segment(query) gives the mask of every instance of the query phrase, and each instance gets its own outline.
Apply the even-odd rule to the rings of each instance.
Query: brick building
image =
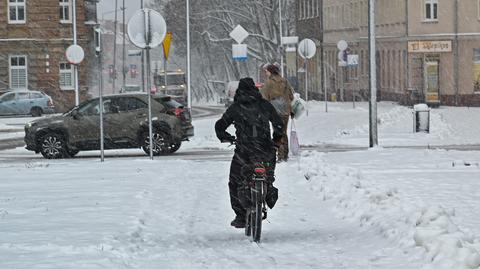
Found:
[[[379,99],[396,101],[406,104],[425,102],[435,105],[457,105],[480,106],[480,0],[376,0],[377,63],[378,91]],[[301,39],[307,37],[316,41],[319,48],[323,45],[319,40],[324,40],[323,44],[325,59],[327,90],[330,96],[334,94],[341,100],[351,100],[354,91],[358,99],[368,100],[368,0],[297,0],[297,31]],[[338,67],[336,43],[340,40],[346,40],[349,44],[349,53],[359,55],[360,62],[357,68]],[[312,95],[321,96],[321,64],[319,52],[316,58],[309,64],[314,73],[310,82]]]
[[[0,4],[0,81],[10,89],[27,89],[44,91],[53,98],[58,111],[64,111],[74,105],[75,96],[73,82],[73,68],[67,61],[65,55],[66,48],[73,44],[72,9],[72,0],[7,0]],[[80,95],[83,100],[87,97],[89,82],[93,76],[91,71],[94,63],[90,60],[93,54],[93,27],[96,21],[96,0],[77,0],[77,37],[78,43],[85,51],[85,59],[79,66],[79,81]]]

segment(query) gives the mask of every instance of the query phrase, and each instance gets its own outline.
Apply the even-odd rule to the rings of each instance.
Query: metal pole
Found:
[[[98,56],[99,65],[100,71],[100,83],[99,92],[100,112],[100,136],[101,156],[101,162],[104,162],[104,136],[103,115],[103,64],[102,60],[103,54],[102,50],[101,50]],[[100,41],[100,45],[102,46],[103,42]]]
[[[455,106],[459,106],[459,44],[458,33],[459,25],[458,4],[458,0],[455,0],[454,15],[455,20],[454,25],[455,36],[454,41],[454,75],[455,95]],[[440,97],[439,95],[439,99],[440,101]]]
[[[376,43],[375,30],[376,26],[375,21],[375,0],[369,0],[368,8],[369,10],[369,54],[370,58],[369,67],[370,79],[369,83],[371,98],[370,96],[369,113],[370,114],[369,121],[369,138],[369,142],[370,147],[378,146],[377,114],[377,92],[376,61]]]
[[[323,10],[323,0],[319,1],[320,8],[319,6],[320,16],[320,61],[322,64],[320,65],[321,71],[320,69],[321,76],[321,80],[322,82],[327,79],[326,78],[324,70],[325,68],[324,64],[323,64],[325,60],[324,49],[324,26],[323,17],[324,19]],[[320,89],[325,92],[326,92],[326,83],[322,83],[325,89]],[[325,99],[325,102],[327,102],[327,99]]]
[[[305,60],[305,90],[306,106],[306,114],[308,117],[308,61],[306,57]],[[307,51],[306,49],[305,51]]]
[[[125,60],[126,56],[125,45],[125,38],[126,34],[125,23],[125,0],[123,0],[122,5],[122,21],[123,25],[122,42],[122,84],[123,88],[125,88],[126,80],[126,76],[125,69],[126,71]]]
[[[282,23],[282,9],[281,0],[278,1],[279,7],[279,29],[280,33],[279,37],[280,45],[279,47],[280,51],[280,56],[281,64],[280,62],[281,68],[281,76],[284,77],[284,62],[283,49],[282,38],[283,34]]]
[[[164,78],[165,92],[166,95],[167,91],[167,84],[168,86],[167,77],[167,58],[165,54],[164,56]]]
[[[112,92],[115,93],[116,75],[116,57],[117,51],[116,53],[117,47],[116,49],[117,30],[117,26],[118,0],[115,0],[115,7],[114,30],[114,35],[113,54],[113,75],[112,88]]]
[[[149,132],[149,147],[150,159],[153,160],[153,143],[152,138],[153,132],[152,123],[151,100],[151,86],[150,75],[151,71],[150,60],[150,47],[149,47],[151,39],[150,24],[149,14],[148,10],[144,10],[145,21],[146,41],[147,46],[146,49],[147,70],[146,74],[147,78],[147,88],[148,110]]]
[[[73,44],[77,46],[77,29],[76,10],[76,0],[72,0],[72,9],[73,29]],[[74,81],[75,101],[75,106],[79,106],[79,92],[78,73],[78,66],[76,63],[74,66]]]
[[[145,92],[146,92],[145,85],[145,63],[144,58],[145,60],[145,54],[143,49],[141,52],[141,77],[142,81],[141,83],[142,87],[142,91]],[[145,8],[144,7],[144,2],[145,1],[141,0],[141,9]]]
[[[323,75],[325,79],[323,80],[324,90],[325,109],[325,112],[328,113],[328,102],[327,97],[328,99],[327,88],[327,82],[326,77],[327,77],[326,73],[326,69],[324,65],[326,65],[326,62],[322,62],[323,74]]]
[[[190,45],[190,9],[189,0],[186,0],[186,15],[187,45],[187,106],[190,111],[191,111],[192,106],[191,85],[191,71],[190,66],[191,62]]]

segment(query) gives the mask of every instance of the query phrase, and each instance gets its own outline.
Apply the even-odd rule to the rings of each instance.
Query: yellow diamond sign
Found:
[[[172,37],[172,33],[171,32],[167,32],[165,37],[163,41],[163,50],[165,58],[166,59],[168,59],[170,47]]]

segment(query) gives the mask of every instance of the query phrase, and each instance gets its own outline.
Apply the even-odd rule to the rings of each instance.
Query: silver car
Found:
[[[54,113],[55,109],[51,97],[40,91],[35,91],[23,90],[21,91],[10,91],[0,96],[0,115],[27,115],[29,114],[35,117],[41,116],[43,114],[49,114]]]

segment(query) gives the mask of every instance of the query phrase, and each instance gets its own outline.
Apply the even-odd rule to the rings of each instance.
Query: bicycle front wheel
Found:
[[[251,215],[252,233],[253,241],[258,243],[259,242],[260,242],[261,237],[262,221],[263,217],[262,216],[262,206],[263,186],[263,182],[259,181],[256,181],[255,184],[254,192],[252,196],[253,200],[253,205],[254,209]]]

